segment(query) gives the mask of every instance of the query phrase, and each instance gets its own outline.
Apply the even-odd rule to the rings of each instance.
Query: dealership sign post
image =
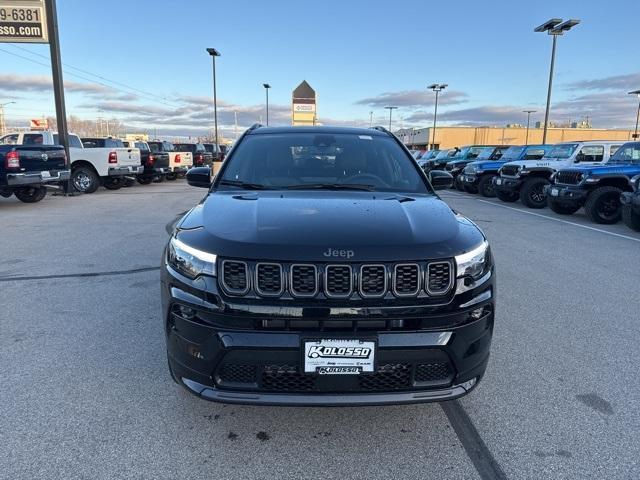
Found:
[[[62,69],[59,41],[56,5],[56,0],[0,0],[0,43],[49,43],[51,60],[59,143],[66,149],[67,166],[70,166],[70,161]],[[66,189],[67,193],[71,193],[71,178]]]

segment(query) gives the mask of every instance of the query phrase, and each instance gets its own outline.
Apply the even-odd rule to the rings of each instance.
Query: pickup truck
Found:
[[[494,178],[493,183],[497,197],[504,202],[516,202],[519,198],[526,207],[539,209],[544,208],[547,204],[544,187],[551,183],[551,176],[560,169],[569,167],[579,164],[605,164],[613,154],[624,142],[587,141],[589,142],[568,142],[556,144],[550,152],[539,160],[524,160],[506,163],[501,167],[499,177]]]
[[[507,162],[523,160],[536,160],[541,158],[552,149],[552,145],[529,145],[527,146],[514,146],[510,147],[496,160],[489,159],[485,160],[478,158],[473,162],[466,165],[460,177],[465,189],[466,193],[479,193],[485,197],[496,197],[493,185],[493,178],[497,176],[500,168]]]
[[[121,188],[123,184],[122,179],[125,175],[136,175],[143,172],[143,168],[140,164],[140,154],[138,150],[124,148],[120,140],[114,139],[85,138],[86,144],[76,135],[69,134],[69,149],[71,164],[71,178],[73,186],[77,191],[85,193],[94,193],[101,185],[113,190]],[[14,133],[0,137],[0,143],[11,143],[21,145],[59,145],[58,134],[49,131]]]
[[[169,169],[165,177],[167,180],[172,181],[180,176],[184,176],[189,168],[193,165],[193,157],[191,152],[181,152],[177,151],[171,142],[163,141],[152,141],[148,143],[152,153],[168,153],[170,158],[169,165]]]
[[[640,173],[640,142],[630,142],[621,146],[605,165],[583,165],[558,170],[552,177],[553,184],[546,186],[545,190],[548,206],[555,212],[561,214],[571,214],[576,212],[579,208],[584,207],[586,215],[594,222],[601,224],[612,224],[619,221],[622,213],[621,194],[633,191],[629,180]]]
[[[211,152],[207,151],[204,145],[199,143],[177,143],[173,145],[175,150],[181,152],[191,152],[193,160],[193,166],[199,167],[203,166],[207,166],[212,167],[214,156]]]
[[[144,168],[143,173],[137,175],[136,179],[139,183],[144,185],[149,184],[153,181],[162,182],[169,171],[169,167],[170,157],[168,152],[158,152],[152,153],[148,143],[143,141],[123,141],[124,146],[128,148],[137,148],[140,152],[141,164]]]
[[[7,198],[13,194],[21,201],[25,203],[33,203],[41,201],[46,195],[46,186],[54,185],[69,180],[70,174],[67,165],[65,152],[62,146],[35,144],[24,145],[4,144],[0,141],[0,196]]]
[[[640,175],[631,178],[630,185],[633,190],[632,192],[623,192],[620,199],[622,204],[622,218],[625,224],[630,228],[636,231],[640,232]]]

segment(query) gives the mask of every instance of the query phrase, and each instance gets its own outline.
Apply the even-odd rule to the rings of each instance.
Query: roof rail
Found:
[[[259,123],[255,123],[246,130],[249,131],[250,131],[263,127],[263,125]]]
[[[368,128],[379,131],[387,134],[391,136],[394,136],[392,132],[389,131],[389,130],[382,126],[373,126]]]

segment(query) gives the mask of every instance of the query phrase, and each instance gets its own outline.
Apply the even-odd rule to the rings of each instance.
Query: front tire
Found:
[[[511,203],[513,203],[517,201],[519,197],[519,194],[514,192],[507,192],[499,190],[495,190],[496,196],[499,199],[504,202]]]
[[[585,205],[585,210],[590,219],[595,223],[604,224],[616,224],[620,219],[622,214],[621,211],[620,195],[622,190],[616,187],[610,186],[605,186],[595,189],[589,196]]]
[[[28,203],[36,203],[40,201],[45,198],[46,194],[46,187],[25,187],[15,191],[14,194],[21,202]]]
[[[455,189],[456,189],[461,192],[463,192],[465,191],[463,182],[462,181],[461,175],[459,175],[455,178],[454,185]]]
[[[548,197],[547,200],[547,205],[553,212],[564,215],[568,215],[573,214],[579,210],[580,206],[564,204],[552,198]]]
[[[635,213],[630,205],[624,205],[622,208],[622,219],[626,226],[635,231],[640,232],[640,214]]]
[[[478,192],[484,197],[491,198],[496,197],[496,191],[493,185],[493,179],[496,175],[485,175],[480,178],[478,185]]]
[[[73,186],[76,191],[88,194],[93,193],[98,189],[100,184],[99,177],[93,169],[82,166],[84,167],[79,167],[73,170],[71,176]]]
[[[543,191],[543,188],[550,183],[546,178],[535,177],[525,180],[520,192],[520,201],[526,206],[530,208],[539,209],[543,208],[547,205],[546,198]]]

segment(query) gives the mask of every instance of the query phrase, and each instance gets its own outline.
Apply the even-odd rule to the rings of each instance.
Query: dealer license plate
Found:
[[[51,176],[49,171],[41,171],[41,176],[43,179],[50,178]]]
[[[551,196],[558,196],[559,194],[559,190],[556,188],[552,188],[551,191]]]
[[[375,345],[375,341],[367,341],[356,339],[321,339],[317,340],[307,340],[303,342],[304,350],[304,373],[335,374],[359,374],[363,372],[374,372]]]
[[[502,180],[501,178],[497,178],[496,181],[496,185],[502,185]]]

